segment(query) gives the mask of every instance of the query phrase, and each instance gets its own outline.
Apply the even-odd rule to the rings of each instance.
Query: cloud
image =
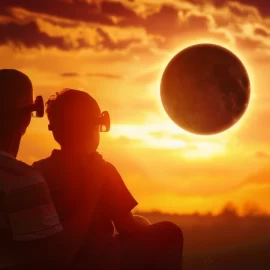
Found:
[[[146,15],[141,14],[136,17],[131,19],[127,18],[121,20],[116,24],[122,27],[136,27],[144,29],[148,35],[148,39],[151,38],[156,47],[168,51],[173,49],[177,46],[180,46],[188,41],[192,40],[199,37],[216,39],[217,41],[229,43],[230,39],[224,29],[218,29],[215,24],[215,17],[214,12],[208,14],[207,10],[203,10],[197,6],[186,8],[168,4],[164,4],[156,7],[156,11]]]
[[[125,49],[130,46],[130,45],[136,43],[138,43],[142,40],[138,39],[134,38],[135,39],[130,39],[122,40],[114,42],[110,37],[109,34],[100,28],[97,28],[97,32],[101,38],[102,39],[100,43],[99,42],[100,46],[104,49],[115,50],[120,50]]]
[[[269,31],[266,30],[258,27],[254,29],[254,34],[259,36],[268,37],[270,36],[270,35]]]
[[[137,46],[141,46],[147,56],[153,54],[153,50],[157,49],[168,51],[196,37],[213,38],[218,41],[228,43],[235,39],[237,47],[246,49],[263,48],[267,46],[262,39],[257,40],[256,37],[267,37],[267,27],[262,25],[254,26],[254,35],[246,35],[242,33],[241,24],[234,18],[239,17],[243,22],[251,14],[251,10],[232,0],[227,6],[227,11],[218,12],[218,9],[224,9],[226,1],[212,1],[212,4],[217,8],[216,12],[210,9],[196,1],[186,1],[195,6],[180,6],[169,4],[153,4],[151,12],[138,12],[136,2],[125,3],[118,1],[100,1],[99,4],[83,0],[69,1],[51,0],[47,3],[39,4],[35,1],[3,0],[2,10],[9,11],[11,16],[17,18],[17,24],[13,22],[1,26],[5,34],[1,39],[2,44],[12,44],[18,47],[25,46],[31,48],[56,48],[62,50],[73,50],[90,49],[100,53],[105,50],[112,51],[126,51],[128,56],[142,55]],[[230,22],[238,30],[230,33],[226,32],[225,25],[219,25],[221,13],[227,21],[228,16],[234,16]],[[146,4],[141,4],[146,9],[150,7]],[[132,26],[132,33],[128,30]]]
[[[270,14],[270,10],[269,1],[267,0],[255,0],[257,1],[251,0],[235,0],[232,2],[238,2],[242,4],[251,6],[256,7],[263,16],[268,17]],[[226,1],[224,0],[223,0],[224,2]]]
[[[256,157],[261,159],[262,157],[263,159],[268,158],[266,159],[270,158],[270,156],[267,152],[259,151],[255,153],[255,155]]]
[[[37,48],[39,49],[43,47],[48,48],[56,48],[65,51],[77,50],[82,49],[91,49],[96,51],[109,50],[113,51],[118,50],[123,50],[128,48],[132,44],[141,42],[139,38],[135,38],[125,39],[117,41],[113,41],[107,32],[101,29],[102,28],[97,28],[96,31],[98,41],[93,40],[92,42],[85,37],[79,37],[75,38],[70,36],[66,36],[60,32],[56,35],[52,36],[50,33],[40,29],[39,25],[33,21],[26,23],[22,24],[18,24],[13,22],[5,24],[0,24],[0,30],[2,35],[0,37],[0,44],[12,44],[16,48]]]
[[[80,76],[78,73],[74,72],[68,72],[60,74],[62,77],[76,77]]]
[[[164,35],[162,36],[167,36],[171,34],[175,34],[179,26],[178,11],[178,9],[172,6],[167,5],[163,5],[158,12],[152,14],[147,17],[144,24],[145,29],[150,33],[155,34]]]
[[[129,19],[136,16],[136,13],[131,9],[125,6],[123,3],[119,2],[114,2],[104,1],[106,2],[101,2],[100,6],[101,8],[101,12],[107,15],[113,16],[124,17],[129,18]]]
[[[246,12],[245,14],[244,8],[242,5],[250,6],[258,9],[258,10],[263,16],[268,17],[270,14],[270,10],[269,1],[267,0],[255,0],[257,1],[251,0],[211,0],[211,2],[216,8],[220,9],[227,5],[231,3],[236,4],[239,6],[237,8],[234,4],[234,6],[233,10],[236,15],[245,16]],[[203,5],[205,1],[195,0],[188,0],[188,2],[199,5]]]
[[[238,17],[244,17],[242,18],[249,16],[250,14],[250,10],[246,8],[245,8],[237,3],[238,4],[233,3],[235,4],[229,4],[229,8],[230,10],[233,14],[234,15]]]
[[[25,1],[17,0],[1,0],[1,6],[3,10],[8,10],[14,7],[21,8],[33,12],[68,19],[80,22],[96,23],[106,25],[114,25],[113,20],[99,10],[98,5],[93,2],[78,0],[71,1],[51,0],[43,1],[29,0]]]
[[[1,0],[1,11],[6,13],[10,8],[15,7],[24,9],[33,12],[77,21],[102,24],[107,25],[115,25],[115,23],[111,16],[122,18],[127,18],[131,21],[133,21],[133,25],[141,24],[144,20],[138,16],[138,14],[131,8],[137,5],[136,1],[126,1],[125,3],[120,1],[108,1],[102,0],[98,2],[82,0],[67,1],[55,0],[48,0],[44,2],[32,0],[23,1],[19,0]],[[232,1],[222,0],[203,1],[195,0],[187,0],[186,2],[195,6],[204,6],[205,2],[210,3],[217,9],[221,9],[230,3],[235,4],[230,7],[234,14],[240,16],[245,16],[246,14],[245,8],[241,5],[253,6],[259,10],[263,16],[269,16],[270,12],[270,8],[268,0],[259,0],[255,1],[251,0],[230,0]],[[148,22],[157,23],[160,16],[164,15],[164,19],[168,19],[168,23],[173,22],[173,18],[175,18],[175,10],[167,5],[166,7],[162,7],[160,12],[148,17]]]
[[[42,46],[49,48],[54,47],[63,50],[67,50],[71,49],[71,45],[67,43],[63,37],[50,37],[45,33],[41,32],[39,28],[35,22],[31,22],[24,24],[20,25],[15,23],[0,24],[0,33],[1,31],[0,40],[0,44],[6,44],[11,43],[20,49],[23,46],[30,48],[39,48]]]
[[[102,73],[87,73],[86,76],[91,77],[98,77],[102,78],[115,79],[121,79],[122,77],[123,76],[118,74]]]
[[[240,188],[241,188],[245,186],[254,185],[258,186],[259,185],[269,185],[269,189],[270,187],[270,167],[268,163],[262,170],[261,170],[251,175],[244,180],[239,187]]]
[[[236,43],[239,48],[247,50],[254,50],[252,51],[259,49],[268,48],[268,45],[266,44],[262,41],[254,38],[244,37],[236,37]]]
[[[172,5],[164,4],[155,12],[147,16],[144,19],[137,14],[137,19],[134,24],[134,20],[130,20],[127,18],[119,22],[118,25],[124,27],[130,26],[143,27],[149,34],[160,35],[166,37],[173,35],[182,36],[185,32],[190,31],[194,31],[208,30],[209,21],[208,17],[202,14],[197,14],[190,12],[185,12],[185,15],[180,16],[182,9]]]
[[[123,76],[118,74],[102,73],[85,73],[87,74],[83,75],[89,77],[95,77],[111,79],[121,79],[122,77]],[[61,73],[60,76],[65,77],[75,77],[84,76],[76,72],[63,72],[65,73]]]
[[[147,71],[138,75],[133,79],[134,81],[134,82],[142,84],[147,84],[152,82],[156,82],[158,77],[160,74],[160,68],[154,68],[153,70]]]

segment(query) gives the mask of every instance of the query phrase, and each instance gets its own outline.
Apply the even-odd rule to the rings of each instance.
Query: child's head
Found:
[[[89,151],[96,151],[100,140],[100,131],[99,120],[101,113],[99,106],[94,98],[87,93],[79,90],[70,89],[66,89],[47,101],[47,114],[49,122],[49,128],[53,133],[55,140],[60,144],[61,148],[67,148]]]

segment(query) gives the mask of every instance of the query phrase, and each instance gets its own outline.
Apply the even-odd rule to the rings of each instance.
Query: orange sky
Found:
[[[270,9],[267,5],[268,1],[251,1],[246,0],[232,1],[219,0],[199,1],[158,0],[110,1],[74,1],[64,0],[36,1],[2,0],[0,6],[0,44],[1,68],[16,68],[28,74],[32,81],[37,95],[42,94],[45,99],[64,87],[74,88],[87,91],[97,99],[102,109],[110,111],[113,126],[110,133],[101,135],[102,141],[99,149],[106,159],[115,164],[131,191],[139,202],[139,209],[145,210],[154,209],[173,212],[188,213],[196,211],[203,213],[210,211],[217,213],[227,201],[234,202],[242,212],[246,205],[254,205],[265,211],[270,212],[270,151],[268,141],[270,137],[270,127],[268,123],[270,115],[270,83],[268,71],[270,67]],[[207,137],[191,135],[177,127],[168,117],[163,110],[159,96],[159,85],[161,74],[170,58],[181,49],[197,42],[210,42],[222,45],[230,49],[238,55],[246,65],[251,80],[252,88],[251,104],[243,118],[235,127],[221,134]],[[47,118],[41,120],[34,119],[22,143],[19,158],[29,163],[47,156],[56,145],[47,129]]]

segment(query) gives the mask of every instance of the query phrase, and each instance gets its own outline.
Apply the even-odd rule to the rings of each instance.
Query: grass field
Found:
[[[152,212],[148,213],[138,213],[148,218],[153,223],[166,220],[171,221],[175,223],[182,228],[184,235],[184,270],[200,270],[204,269],[211,270],[217,269],[218,270],[252,270],[270,270],[270,216],[250,216],[240,217],[233,213],[223,213],[217,216],[207,215],[203,216],[197,215],[170,215],[157,212]]]

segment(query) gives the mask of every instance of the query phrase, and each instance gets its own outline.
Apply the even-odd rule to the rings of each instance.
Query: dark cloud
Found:
[[[180,9],[172,5],[164,4],[155,12],[144,18],[137,14],[123,2],[118,1],[102,1],[98,4],[84,0],[75,0],[71,1],[57,0],[40,1],[32,0],[25,1],[15,0],[1,0],[0,8],[0,12],[7,12],[13,7],[19,7],[35,13],[51,15],[51,18],[44,19],[51,23],[63,27],[69,27],[74,28],[82,22],[95,23],[101,25],[125,27],[140,27],[145,29],[149,35],[156,37],[156,46],[162,49],[169,49],[182,41],[194,37],[198,32],[206,38],[216,37],[220,41],[220,36],[210,32],[209,27],[210,20],[207,16],[189,13],[185,13],[185,18],[181,21],[178,14]],[[12,23],[5,25],[0,25],[2,32],[0,38],[2,44],[10,42],[17,46],[36,47],[55,47],[62,50],[69,50],[87,48],[91,48],[100,51],[105,49],[113,51],[126,49],[141,44],[141,39],[135,38],[114,41],[106,31],[99,26],[96,30],[101,39],[94,46],[90,45],[86,38],[80,38],[74,42],[69,41],[67,37],[52,37],[40,31],[37,24],[34,22],[36,18],[32,17],[33,22],[24,25]],[[238,38],[237,41],[239,48],[262,48],[263,45],[260,41],[249,38]],[[247,11],[236,6],[231,7],[232,12],[238,16],[247,16]],[[218,8],[222,7],[229,2],[223,0],[212,0],[212,3]],[[259,28],[255,30],[255,34],[263,36],[269,35],[265,30]],[[56,21],[54,17],[68,19],[71,21],[60,22]],[[186,0],[194,4],[202,5],[202,2],[198,0]],[[249,4],[255,4],[250,0],[238,0],[242,3]],[[258,7],[261,8],[266,1],[258,0]],[[121,20],[114,22],[110,16],[116,16]],[[135,55],[136,53],[130,51],[130,54]],[[152,54],[149,49],[147,55]]]
[[[117,74],[103,73],[86,73],[85,76],[92,77],[96,77],[112,79],[121,79],[122,77],[122,76]],[[65,77],[77,77],[81,76],[81,75],[75,72],[63,72],[65,73],[61,73],[60,76]]]
[[[211,0],[211,2],[215,7],[220,8],[224,7],[228,2],[228,0]],[[199,0],[197,0],[197,2],[202,2]]]
[[[11,16],[11,12],[10,11],[6,6],[1,3],[0,4],[0,15],[3,16]]]
[[[102,28],[97,28],[97,32],[100,36],[102,39],[102,41],[98,44],[103,48],[101,49],[117,50],[126,49],[130,45],[136,43],[138,43],[142,40],[138,39],[128,39],[122,40],[115,42],[114,43],[108,34],[108,33],[101,29]]]
[[[228,5],[229,2],[235,2],[246,5],[251,6],[257,8],[260,13],[264,16],[266,17],[270,16],[270,9],[269,0],[211,0],[211,3],[217,8],[222,8],[227,5]],[[234,6],[232,9],[235,15],[242,16],[246,16],[244,15],[246,11],[245,11],[240,8]],[[197,0],[187,0],[187,1],[197,5],[203,5],[205,1]]]
[[[142,28],[146,30],[148,34],[154,37],[153,40],[158,48],[164,50],[169,50],[179,44],[192,38],[197,34],[203,34],[206,38],[206,35],[209,35],[215,36],[209,32],[209,19],[205,16],[200,16],[193,14],[187,14],[185,18],[181,20],[178,15],[179,10],[176,7],[168,5],[164,5],[155,13],[151,15],[140,21],[139,18],[137,20],[133,20],[136,24],[133,26],[138,26],[140,23]],[[127,20],[120,23],[126,26],[133,23],[132,21]]]
[[[149,15],[145,18],[138,17],[131,19],[127,18],[119,22],[118,25],[124,27],[132,26],[137,27],[141,27],[145,29],[148,33],[152,35],[161,37],[163,39],[157,39],[156,43],[159,48],[166,49],[171,48],[172,44],[170,43],[178,43],[189,38],[191,38],[198,33],[209,34],[209,20],[207,16],[203,15],[199,15],[190,13],[186,13],[185,18],[181,20],[179,17],[179,9],[175,6],[166,4],[161,6],[155,13]]]
[[[123,76],[118,74],[102,73],[87,73],[86,76],[93,77],[109,78],[110,79],[121,79],[122,77]]]
[[[268,17],[270,14],[270,9],[269,0],[255,0],[257,1],[251,0],[233,0],[233,2],[240,2],[242,4],[249,5],[257,8],[258,10],[263,16]],[[226,0],[222,0],[225,2],[226,2]]]
[[[65,72],[67,73],[62,73],[61,76],[64,77],[77,77],[80,75],[78,73],[74,72]]]
[[[147,17],[147,18],[145,22],[145,27],[148,32],[155,34],[160,34],[164,36],[170,35],[171,34],[175,34],[175,31],[177,31],[179,26],[178,14],[178,10],[175,7],[167,5],[163,5],[159,11]]]
[[[132,9],[120,1],[101,1],[100,5],[94,1],[78,0],[69,1],[65,0],[48,0],[44,1],[30,0],[1,0],[0,7],[0,13],[6,13],[9,8],[14,7],[19,7],[35,13],[47,14],[53,16],[78,21],[97,23],[108,25],[114,25],[114,23],[110,16],[116,16],[126,18],[136,24],[139,22],[141,24],[144,20],[138,16]],[[270,16],[270,8],[269,1],[267,0],[211,0],[211,3],[217,8],[221,8],[229,4],[227,2],[235,2],[256,7],[260,11],[263,16]],[[161,13],[164,15],[162,28],[164,28],[164,24],[170,24],[175,18],[175,8],[168,6],[163,6],[160,11],[148,17],[148,21],[151,23],[156,22],[160,25],[158,20]],[[247,12],[239,7],[234,6],[229,8],[238,16],[246,16]],[[196,0],[185,0],[188,2],[197,5],[203,5],[206,1]],[[129,1],[133,3],[137,1]]]
[[[249,11],[245,9],[242,9],[240,6],[230,5],[229,8],[231,12],[235,15],[239,17],[245,17],[249,15]]]
[[[267,45],[265,44],[260,40],[253,39],[248,37],[237,37],[236,40],[236,45],[240,48],[242,49],[253,50],[267,48]]]
[[[187,17],[187,23],[188,27],[186,26],[185,25],[185,29],[189,29],[187,30],[193,29],[197,31],[207,31],[209,28],[209,20],[206,16],[200,15],[196,15],[192,14]]]
[[[265,37],[269,37],[270,36],[269,32],[268,32],[265,30],[261,28],[257,28],[254,30],[254,34]]]
[[[44,21],[49,23],[55,26],[56,26],[60,27],[59,26],[63,28],[74,28],[79,26],[80,24],[80,22],[75,21],[71,21],[67,22],[62,20],[58,20],[56,21],[55,19],[46,17],[47,18],[43,18]],[[35,17],[33,16],[32,15],[32,20],[35,21]]]
[[[66,43],[64,37],[50,37],[45,33],[41,32],[38,26],[35,22],[31,22],[26,24],[21,25],[15,24],[17,23],[0,24],[0,44],[7,44],[11,43],[15,46],[19,48],[23,47],[34,48],[38,48],[44,46],[48,48],[55,47],[62,50],[69,50],[72,48],[70,44]]]
[[[133,26],[137,27],[140,26],[145,28],[149,33],[162,35],[165,36],[172,34],[172,33],[175,34],[175,32],[178,28],[179,24],[178,17],[178,9],[172,6],[168,5],[163,5],[157,12],[150,15],[147,18],[143,19],[141,17],[137,17],[132,19],[127,18],[123,20],[119,23],[119,26]]]
[[[107,25],[112,25],[114,24],[113,20],[99,10],[98,6],[94,3],[81,0],[66,1],[60,0],[48,0],[44,1],[30,0],[22,1],[24,0],[1,0],[1,6],[0,10],[7,10],[13,7],[17,7],[25,9],[29,11],[42,14],[46,14],[57,17],[77,21],[81,21],[91,23],[97,23]]]
[[[101,12],[107,15],[114,16],[130,18],[132,17],[136,17],[136,13],[131,9],[125,6],[123,3],[119,2],[111,2],[107,1],[101,3]]]
[[[28,48],[42,48],[40,47],[53,48],[51,47],[57,48],[61,50],[75,50],[87,48],[91,48],[95,50],[101,50],[105,49],[112,50],[120,50],[125,49],[135,42],[139,43],[140,39],[130,39],[122,40],[117,42],[113,42],[109,35],[103,30],[98,27],[97,32],[101,36],[101,41],[93,45],[89,44],[86,39],[82,38],[77,39],[76,42],[73,42],[66,37],[60,36],[53,37],[44,32],[41,32],[36,22],[31,22],[23,24],[18,24],[13,22],[6,24],[0,24],[0,44],[12,44],[14,47],[19,48],[27,47]]]

